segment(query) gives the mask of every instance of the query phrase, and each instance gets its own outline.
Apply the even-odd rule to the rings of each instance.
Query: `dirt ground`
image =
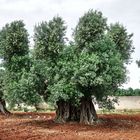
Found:
[[[130,115],[120,115],[116,114],[104,115],[99,115],[99,118],[103,120],[101,122],[97,124],[92,126],[84,125],[76,123],[58,124],[56,124],[53,120],[56,114],[52,113],[14,113],[13,115],[6,117],[2,115],[0,115],[0,140],[140,140],[140,114]]]

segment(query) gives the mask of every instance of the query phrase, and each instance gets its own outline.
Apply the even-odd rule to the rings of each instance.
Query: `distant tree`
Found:
[[[126,89],[122,89],[118,88],[115,93],[115,96],[140,96],[140,89],[134,89],[130,88]]]
[[[140,89],[135,89],[134,92],[135,97],[136,96],[140,96]]]
[[[140,59],[139,61],[137,60],[136,62],[138,66],[139,68],[140,66]]]
[[[17,99],[13,98],[14,96],[12,88],[13,88],[17,85],[19,78],[21,75],[21,69],[25,67],[24,58],[25,54],[26,56],[28,52],[28,49],[27,51],[28,45],[27,34],[25,34],[26,30],[24,29],[24,25],[22,21],[15,21],[10,24],[6,24],[2,29],[0,32],[0,55],[2,59],[4,68],[5,68],[4,85],[5,90],[6,94],[7,97],[11,97],[10,101],[15,100]]]
[[[6,24],[5,27],[2,28],[0,32],[0,56],[2,59],[3,66],[5,70],[4,81],[4,87],[3,85],[4,91],[4,97],[8,102],[11,105],[9,106],[13,106],[16,104],[25,103],[23,102],[27,103],[30,101],[34,102],[34,104],[36,100],[33,100],[34,95],[35,97],[33,86],[31,90],[32,83],[33,85],[34,79],[33,75],[30,74],[29,75],[32,64],[30,60],[29,53],[29,48],[28,33],[23,22],[24,21],[15,21],[8,24]]]

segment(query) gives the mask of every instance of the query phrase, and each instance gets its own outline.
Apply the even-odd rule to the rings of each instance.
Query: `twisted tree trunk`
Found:
[[[94,124],[97,119],[98,119],[94,105],[91,98],[82,98],[81,101],[81,106],[76,106],[70,103],[72,102],[68,101],[67,102],[63,100],[58,101],[57,104],[56,116],[55,121],[58,123],[64,123],[70,121],[76,121],[85,124]]]
[[[86,99],[88,98],[82,98],[81,102],[80,115],[80,123],[89,124],[91,124],[96,123],[94,122],[98,119],[94,105],[91,98]]]
[[[0,113],[4,114],[5,115],[9,115],[10,113],[6,108],[6,104],[4,99],[0,98]]]
[[[70,104],[70,112],[69,121],[78,121],[79,123],[80,117],[80,108],[81,107],[77,106]]]
[[[55,121],[58,123],[66,123],[64,122],[68,121],[69,117],[69,108],[70,110],[69,103],[68,102],[61,100],[57,102],[57,106],[56,115]]]
[[[79,108],[74,105],[69,101],[66,102],[66,101],[61,100],[57,102],[57,106],[56,115],[55,121],[59,123],[64,123],[70,121],[79,121],[80,116],[80,112]]]

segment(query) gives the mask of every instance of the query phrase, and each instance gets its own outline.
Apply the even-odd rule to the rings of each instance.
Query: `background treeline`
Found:
[[[121,89],[119,88],[115,93],[116,96],[140,96],[140,89],[134,89],[130,88],[126,89]]]

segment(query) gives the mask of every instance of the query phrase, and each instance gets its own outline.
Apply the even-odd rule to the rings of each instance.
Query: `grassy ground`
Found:
[[[100,114],[140,114],[140,109],[133,110],[131,109],[115,110],[109,110],[111,111],[104,109],[102,110],[98,110],[97,113]]]

